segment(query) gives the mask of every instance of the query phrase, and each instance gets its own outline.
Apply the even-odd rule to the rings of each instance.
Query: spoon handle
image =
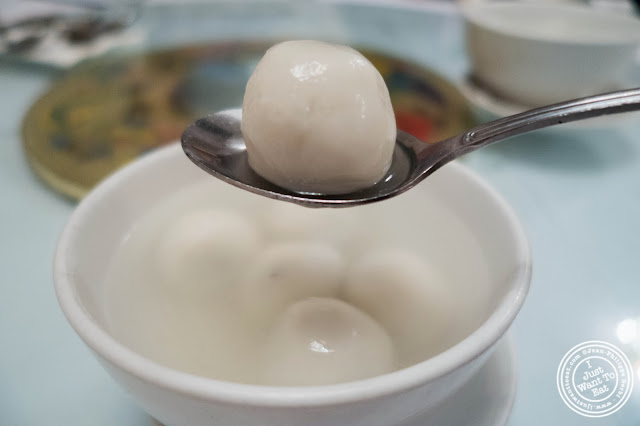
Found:
[[[504,139],[513,136],[534,130],[558,124],[611,114],[640,110],[640,88],[634,88],[610,93],[587,97],[538,108],[483,124],[468,131],[458,140],[459,146],[455,153],[456,157],[463,154]]]

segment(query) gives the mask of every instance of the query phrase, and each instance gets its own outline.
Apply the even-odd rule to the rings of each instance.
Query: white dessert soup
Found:
[[[314,210],[261,197],[205,177],[202,181],[167,196],[136,222],[119,246],[109,266],[105,286],[105,317],[113,335],[137,352],[161,364],[196,375],[235,382],[268,385],[321,385],[361,379],[388,373],[428,359],[457,343],[470,333],[483,315],[478,298],[483,299],[488,279],[482,252],[471,231],[447,206],[427,200],[418,190],[378,204],[348,209]],[[464,269],[454,265],[461,246],[467,254]]]
[[[524,302],[531,276],[531,253],[523,230],[512,210],[490,186],[460,164],[450,163],[406,194],[384,202],[345,210],[311,210],[251,195],[216,180],[192,165],[177,144],[156,151],[114,173],[83,199],[71,217],[56,250],[54,273],[57,296],[66,318],[112,378],[154,418],[165,425],[218,424],[249,425],[392,425],[429,410],[462,388],[484,364],[510,326]],[[212,258],[208,261],[187,253],[204,249]],[[397,285],[385,288],[383,275],[394,279]]]

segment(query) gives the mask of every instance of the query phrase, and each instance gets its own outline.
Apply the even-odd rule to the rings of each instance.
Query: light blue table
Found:
[[[619,346],[635,364],[636,382],[640,382],[640,336],[631,344],[620,343],[615,330],[623,319],[640,319],[640,274],[637,267],[640,251],[640,121],[591,132],[567,131],[526,136],[473,153],[461,160],[484,176],[513,205],[529,236],[534,256],[534,276],[528,299],[512,330],[516,345],[519,374],[518,391],[510,425],[640,425],[640,383],[636,383],[632,397],[620,411],[604,419],[589,419],[575,414],[563,404],[556,389],[556,369],[565,352],[584,340],[604,340]],[[74,205],[45,188],[28,169],[21,148],[19,128],[25,110],[48,85],[50,73],[0,63],[0,425],[152,425],[152,420],[107,376],[63,318],[54,294],[51,269],[55,243]],[[347,43],[369,46],[427,65],[458,82],[468,70],[461,19],[450,6],[430,7],[416,0],[413,8],[366,7],[358,4],[331,6],[327,2],[313,7],[303,1],[292,5],[259,2],[255,7],[211,5],[178,9],[162,6],[149,9],[135,26],[146,34],[147,43],[156,46],[177,45],[186,41],[262,37],[330,38]]]

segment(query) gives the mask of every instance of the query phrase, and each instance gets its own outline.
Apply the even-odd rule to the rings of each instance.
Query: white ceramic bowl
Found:
[[[524,233],[513,212],[500,196],[477,176],[458,164],[447,165],[413,191],[424,191],[424,196],[448,205],[469,225],[482,249],[490,274],[486,297],[473,296],[487,301],[482,307],[483,319],[469,336],[451,348],[428,360],[403,370],[365,380],[329,386],[309,387],[269,387],[230,383],[187,374],[158,364],[136,353],[116,340],[109,332],[102,315],[101,298],[106,270],[116,248],[133,223],[156,202],[185,186],[211,178],[187,160],[179,145],[175,144],[149,154],[112,175],[91,192],[80,204],[72,215],[60,239],[55,258],[54,279],[60,304],[69,322],[109,373],[152,416],[167,425],[248,425],[263,424],[286,425],[392,425],[432,407],[457,390],[480,368],[511,324],[523,303],[529,286],[531,271],[530,251]],[[464,268],[466,259],[460,256],[460,268]]]
[[[627,86],[625,79],[635,61],[636,51],[640,45],[640,19],[619,13],[578,5],[550,3],[516,2],[467,3],[463,9],[466,23],[467,47],[470,57],[473,77],[483,86],[497,95],[519,104],[538,106],[623,88]]]

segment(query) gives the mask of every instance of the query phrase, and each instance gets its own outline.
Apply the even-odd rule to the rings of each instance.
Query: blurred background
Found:
[[[104,373],[65,322],[55,298],[50,271],[57,238],[77,201],[105,176],[159,146],[177,141],[186,125],[208,112],[240,106],[247,79],[264,51],[275,42],[287,39],[317,39],[347,44],[362,50],[382,74],[390,90],[398,127],[428,141],[451,136],[479,123],[536,106],[509,96],[477,78],[478,63],[471,58],[465,9],[487,3],[517,3],[509,0],[382,0],[254,1],[79,0],[61,1],[0,0],[0,425],[142,425],[154,423]],[[584,340],[604,340],[617,345],[629,356],[640,382],[640,289],[636,258],[640,252],[640,121],[637,113],[532,133],[466,156],[460,160],[481,174],[511,203],[526,228],[534,253],[534,277],[530,294],[512,330],[519,381],[509,425],[551,424],[640,425],[640,384],[624,408],[605,419],[588,419],[571,412],[561,401],[555,384],[556,369],[565,352]],[[520,3],[582,7],[639,20],[639,0],[524,0]],[[636,39],[627,36],[622,57],[629,64],[609,90],[640,86],[640,56]],[[590,21],[583,44],[598,45],[614,31],[599,20]],[[609,70],[615,60],[588,54],[593,65]],[[517,83],[536,91],[531,80]],[[576,71],[558,78],[578,78]],[[528,37],[524,28],[513,38]],[[564,69],[561,59],[551,67]]]

